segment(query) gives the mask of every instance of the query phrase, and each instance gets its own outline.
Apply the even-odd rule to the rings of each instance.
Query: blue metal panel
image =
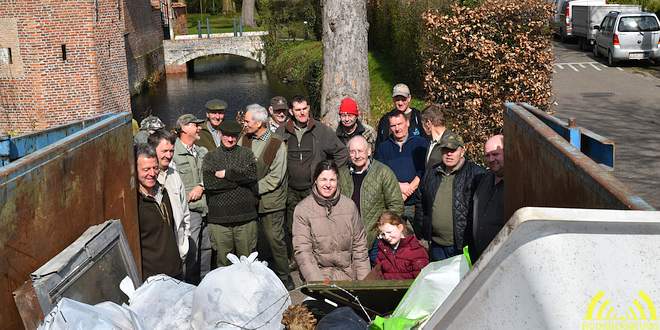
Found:
[[[613,170],[615,162],[615,145],[613,141],[597,134],[587,129],[581,127],[569,128],[568,123],[546,113],[526,103],[517,104],[513,103],[507,103],[506,106],[510,108],[514,106],[521,106],[540,120],[567,141],[573,145],[584,154],[595,162],[609,167]]]
[[[92,118],[68,124],[29,134],[12,138],[6,141],[0,141],[0,166],[4,166],[11,162],[30,154],[38,150],[48,146],[64,138],[118,114],[110,113]],[[3,148],[8,148],[8,159],[3,158]]]

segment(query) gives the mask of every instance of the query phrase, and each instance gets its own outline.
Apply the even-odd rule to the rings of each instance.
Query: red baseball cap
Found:
[[[354,114],[353,115],[357,116],[359,115],[358,108],[356,101],[349,97],[345,97],[347,98],[342,99],[340,104],[339,111],[340,115],[342,113]]]

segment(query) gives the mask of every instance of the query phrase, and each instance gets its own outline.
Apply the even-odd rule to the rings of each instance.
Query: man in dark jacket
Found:
[[[503,209],[504,195],[504,137],[501,135],[496,135],[487,140],[484,148],[485,156],[489,169],[481,178],[474,195],[473,221],[468,232],[472,237],[469,243],[472,258],[475,262],[497,234],[506,222]]]
[[[409,133],[410,136],[420,136],[424,138],[428,138],[422,126],[422,120],[420,111],[414,108],[410,107],[411,97],[410,91],[407,85],[400,83],[394,86],[392,97],[394,105],[394,109],[382,116],[377,127],[377,136],[375,144],[376,146],[387,139],[390,134],[390,129],[388,121],[392,114],[399,112],[403,113],[408,121]]]
[[[422,116],[423,126],[424,130],[429,137],[429,146],[426,158],[426,167],[430,168],[435,166],[442,162],[442,153],[440,145],[443,137],[449,136],[452,132],[446,128],[443,109],[439,104],[431,104],[426,107],[422,113],[421,118]]]
[[[358,106],[355,100],[347,96],[346,98],[342,99],[340,104],[339,111],[340,121],[336,131],[338,137],[345,145],[353,136],[363,136],[373,149],[376,137],[376,133],[374,129],[360,120]]]
[[[285,228],[289,257],[292,257],[293,248],[291,244],[292,240],[292,233],[293,213],[296,206],[299,202],[310,194],[313,181],[312,174],[317,164],[324,160],[333,160],[338,167],[344,166],[348,161],[348,153],[346,147],[337,137],[332,129],[310,117],[310,109],[307,99],[303,96],[294,96],[291,101],[290,118],[286,123],[277,129],[276,134],[280,136],[287,145],[287,168],[288,176],[287,207],[287,222]]]
[[[142,275],[144,280],[153,275],[164,274],[179,279],[183,279],[182,261],[179,252],[175,227],[175,220],[167,190],[158,183],[159,165],[155,150],[147,144],[138,144],[136,148],[136,158],[137,178],[139,183],[137,196],[138,202],[138,219],[140,235],[140,245],[142,260]]]
[[[205,147],[208,151],[212,151],[220,145],[221,131],[220,133],[219,127],[224,118],[227,107],[227,103],[225,101],[217,99],[212,99],[205,104],[207,120],[201,125],[201,130],[199,133],[200,138],[195,144]]]
[[[256,165],[253,153],[249,149],[238,146],[237,141],[242,129],[241,125],[233,120],[225,120],[219,127],[222,133],[221,145],[205,156],[202,169],[209,212],[207,218],[212,245],[217,254],[217,266],[224,266],[230,265],[226,255],[231,252],[239,256],[247,256],[256,249],[257,233],[257,212],[258,200],[256,187],[257,177]]]
[[[442,260],[462,253],[462,249],[465,244],[464,236],[468,223],[472,218],[472,200],[478,176],[485,172],[483,168],[464,158],[464,143],[460,136],[452,134],[441,142],[442,154],[442,163],[426,171],[420,189],[420,197],[416,209],[416,222],[421,225],[421,237],[430,242],[429,252],[431,261]]]

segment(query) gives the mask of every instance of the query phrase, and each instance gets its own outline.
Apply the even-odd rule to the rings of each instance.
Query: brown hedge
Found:
[[[439,103],[449,109],[445,114],[453,129],[468,142],[468,153],[472,159],[481,159],[482,145],[488,137],[502,131],[504,102],[526,102],[546,110],[552,96],[551,83],[553,57],[551,47],[551,34],[549,23],[553,8],[544,0],[485,0],[475,7],[451,6],[449,13],[432,10],[424,12],[425,36],[421,49],[424,76],[423,85],[430,101]]]

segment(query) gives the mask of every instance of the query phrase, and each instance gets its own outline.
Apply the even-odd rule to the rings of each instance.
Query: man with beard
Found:
[[[290,118],[286,123],[278,128],[276,132],[283,139],[287,146],[287,167],[288,177],[287,208],[287,222],[285,228],[289,257],[292,257],[293,248],[291,244],[292,240],[292,233],[293,213],[296,205],[310,194],[313,183],[313,169],[323,160],[331,160],[338,166],[343,166],[347,163],[348,155],[347,149],[337,137],[331,128],[311,118],[309,105],[307,99],[303,96],[294,96],[291,101]]]
[[[504,218],[503,206],[504,192],[504,146],[503,135],[496,135],[488,139],[484,147],[485,158],[489,167],[488,171],[482,176],[474,194],[473,221],[468,232],[472,238],[470,243],[471,251],[471,255],[475,261],[482,253],[506,222]]]
[[[227,107],[227,103],[225,101],[217,99],[212,99],[205,104],[207,120],[201,125],[200,138],[196,143],[197,145],[205,147],[210,152],[220,145],[220,141],[221,133],[218,128],[224,118]]]
[[[268,111],[270,115],[269,124],[269,130],[274,133],[277,129],[287,121],[287,111],[289,110],[287,100],[282,96],[276,96],[271,99],[270,104]]]
[[[472,200],[479,176],[484,173],[484,169],[464,157],[465,151],[462,138],[454,133],[441,140],[442,162],[434,167],[427,170],[419,189],[421,197],[416,207],[416,223],[421,225],[421,237],[430,242],[429,254],[431,261],[443,260],[462,253],[462,249],[466,245],[465,238],[466,227],[472,220]]]
[[[376,137],[376,132],[372,127],[364,123],[362,123],[359,117],[359,110],[356,101],[349,97],[342,99],[340,104],[339,111],[340,121],[336,131],[338,137],[345,145],[352,137],[360,135],[364,137],[369,144],[373,147]]]

